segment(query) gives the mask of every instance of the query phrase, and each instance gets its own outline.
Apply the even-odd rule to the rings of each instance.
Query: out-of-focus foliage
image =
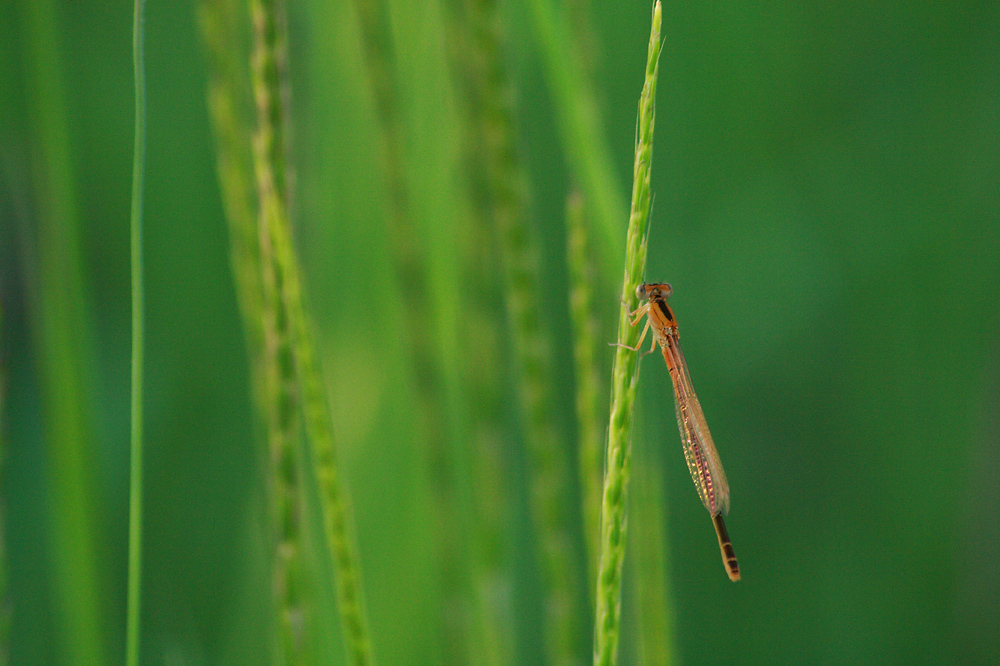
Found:
[[[687,360],[731,483],[730,529],[744,579],[734,586],[724,575],[713,533],[682,462],[666,368],[656,354],[642,360],[635,461],[654,466],[663,483],[632,498],[663,498],[663,506],[631,513],[630,534],[664,534],[674,651],[682,664],[1000,663],[1000,27],[1000,5],[991,0],[960,3],[670,3],[664,4],[647,278],[671,282]],[[457,2],[393,2],[388,15],[407,206],[425,269],[430,347],[447,383],[494,387],[492,394],[437,387],[453,443],[478,431],[495,461],[493,477],[455,474],[468,449],[428,455],[419,369],[403,314],[412,290],[395,269],[385,145],[355,2],[289,3],[295,181],[294,225],[354,515],[374,651],[380,664],[436,664],[455,660],[439,618],[455,599],[440,561],[441,474],[452,474],[455,496],[489,497],[494,542],[477,541],[469,525],[455,522],[461,568],[487,543],[504,582],[493,590],[513,613],[502,640],[511,663],[541,664],[542,593],[529,510],[529,475],[511,346],[498,291],[498,250],[478,223],[470,183]],[[128,227],[132,145],[131,6],[91,1],[53,3],[56,46],[41,53],[29,27],[40,2],[0,4],[0,361],[2,506],[10,664],[72,664],[73,603],[63,603],[65,556],[65,450],[51,445],[52,409],[39,325],[45,276],[43,216],[72,187],[80,275],[68,278],[80,303],[77,369],[92,540],[75,551],[93,555],[93,607],[108,663],[119,663],[124,647],[129,377]],[[269,657],[261,440],[253,428],[250,376],[233,281],[206,99],[206,60],[193,4],[148,1],[146,23],[149,134],[146,170],[146,480],[142,655],[148,664],[267,664]],[[575,431],[564,215],[572,180],[530,7],[512,1],[498,8],[529,218],[541,261],[541,328],[553,351],[554,415],[560,441],[569,446]],[[603,135],[626,201],[649,24],[647,3],[568,3],[574,42],[598,97]],[[46,123],[33,92],[50,85],[61,95],[70,181],[52,183],[39,166]],[[627,553],[622,660],[641,663],[639,552]],[[593,298],[608,342],[620,287],[598,269]],[[318,602],[320,655],[343,659],[333,610]],[[495,415],[487,437],[475,428],[480,413]],[[453,512],[455,521],[470,521],[469,502]],[[33,58],[52,58],[53,68],[35,69]],[[59,80],[38,81],[38,71],[58,71]],[[613,349],[601,360],[605,381]],[[664,518],[646,531],[640,519]]]

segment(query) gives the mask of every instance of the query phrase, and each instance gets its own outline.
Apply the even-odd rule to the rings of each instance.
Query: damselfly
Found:
[[[729,511],[729,491],[728,484],[703,412],[693,388],[685,359],[679,343],[679,334],[676,320],[666,300],[672,293],[672,287],[668,283],[644,284],[637,286],[637,297],[647,302],[629,315],[636,317],[630,324],[636,325],[645,314],[648,320],[634,351],[638,351],[648,331],[652,328],[654,339],[650,354],[658,343],[661,348],[673,383],[675,409],[686,461],[701,501],[711,514],[717,535],[724,565],[731,580],[736,582],[740,577],[737,560],[723,520],[723,514]]]

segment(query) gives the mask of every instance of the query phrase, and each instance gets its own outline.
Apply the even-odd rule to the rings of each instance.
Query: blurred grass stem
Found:
[[[570,172],[592,211],[598,235],[599,261],[602,277],[610,282],[614,279],[623,247],[620,239],[621,215],[625,208],[621,187],[613,168],[596,97],[586,75],[585,55],[575,48],[569,21],[560,2],[552,0],[528,0],[534,30],[553,97],[558,128]]]
[[[253,141],[254,162],[258,196],[260,267],[263,291],[264,367],[268,409],[269,493],[273,534],[272,585],[275,607],[279,658],[287,666],[295,666],[309,662],[305,627],[310,615],[305,607],[303,509],[300,456],[300,409],[290,317],[284,297],[284,284],[287,278],[276,252],[274,237],[287,231],[287,203],[285,186],[278,174],[283,173],[286,154],[283,148],[283,122],[277,50],[283,45],[278,36],[281,24],[278,1],[250,0],[250,10],[253,32],[251,59],[251,80],[257,112],[256,132]]]
[[[126,632],[126,666],[138,666],[139,660],[141,617],[141,592],[143,468],[143,384],[144,310],[142,217],[143,211],[146,117],[146,104],[144,58],[144,0],[135,0],[134,9],[133,42],[135,93],[135,126],[131,216],[131,306],[132,328],[131,410],[130,483],[127,609]]]
[[[516,380],[530,467],[530,509],[539,543],[538,552],[543,584],[545,653],[550,664],[579,663],[584,613],[580,569],[567,497],[571,489],[572,466],[565,443],[557,432],[553,411],[553,358],[543,326],[537,241],[527,221],[522,169],[516,147],[516,116],[502,55],[502,45],[495,2],[473,2],[468,9],[475,41],[473,61],[479,65],[470,77],[475,135],[482,142],[481,157],[485,178],[483,185],[486,213],[491,219],[501,252],[504,278],[504,298],[517,371]]]
[[[587,581],[596,580],[599,552],[599,532],[600,528],[603,432],[598,414],[598,399],[600,376],[597,366],[597,322],[593,306],[593,275],[586,223],[586,209],[580,192],[573,191],[567,199],[567,260],[570,286],[569,305],[572,328],[577,429],[578,469],[580,481],[584,539],[587,552]]]
[[[200,0],[199,21],[208,59],[208,103],[216,149],[216,166],[229,233],[230,260],[250,359],[252,391],[260,427],[266,422],[267,407],[264,369],[263,314],[263,290],[260,260],[260,247],[251,141],[247,128],[252,126],[254,116],[247,62],[249,55],[248,6],[244,0]]]
[[[283,5],[275,1],[251,0],[251,17],[253,25],[252,83],[257,109],[257,133],[254,139],[254,161],[258,189],[262,272],[264,289],[265,331],[269,384],[275,391],[278,427],[270,449],[279,537],[275,575],[276,591],[279,602],[281,650],[291,664],[309,659],[301,643],[304,637],[302,600],[291,576],[297,575],[304,544],[301,515],[302,505],[296,473],[295,415],[300,399],[313,458],[308,469],[317,476],[326,542],[336,576],[336,594],[350,664],[360,666],[371,663],[371,652],[360,584],[360,572],[355,551],[349,505],[338,475],[330,415],[321,374],[315,356],[310,322],[304,308],[298,262],[294,251],[288,215],[288,169],[284,130],[287,125],[287,92],[284,81],[287,40]]]
[[[59,30],[56,4],[50,0],[25,1],[21,4],[26,26],[24,60],[27,71],[27,105],[33,142],[32,166],[37,237],[25,239],[26,264],[35,259],[26,276],[33,340],[38,356],[46,462],[49,469],[49,554],[53,571],[52,596],[61,655],[67,663],[83,666],[107,663],[103,612],[104,602],[97,556],[99,503],[95,501],[92,392],[90,359],[94,358],[89,302],[81,256],[81,232],[72,161],[69,115],[67,111],[62,55],[64,40]]]
[[[420,152],[409,144],[404,129],[405,84],[398,82],[406,63],[396,63],[397,51],[406,52],[406,45],[393,40],[391,6],[381,0],[356,0],[365,64],[381,131],[379,151],[384,177],[387,207],[386,217],[394,277],[397,283],[408,285],[401,307],[410,351],[409,357],[416,385],[418,431],[431,468],[439,472],[432,475],[433,513],[436,519],[435,543],[444,598],[437,620],[443,638],[445,666],[464,664],[470,659],[469,636],[473,622],[467,606],[471,576],[467,545],[471,531],[467,519],[471,502],[467,469],[466,436],[456,434],[464,430],[455,400],[448,398],[455,391],[457,372],[452,371],[454,345],[436,345],[438,334],[450,327],[435,325],[435,302],[443,291],[433,276],[441,266],[427,249],[431,239],[419,229],[420,194],[411,197],[406,175],[406,156]]]

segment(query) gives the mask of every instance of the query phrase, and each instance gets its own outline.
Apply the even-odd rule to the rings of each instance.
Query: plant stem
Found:
[[[266,310],[274,309],[265,328],[265,338],[276,355],[269,359],[271,382],[276,382],[281,438],[276,440],[271,457],[276,485],[284,482],[284,488],[276,488],[276,506],[280,530],[276,586],[281,604],[283,652],[296,660],[305,660],[300,644],[304,632],[294,623],[301,620],[299,590],[294,589],[294,581],[280,577],[295,574],[290,560],[281,565],[284,558],[302,558],[301,505],[295,475],[292,417],[301,401],[305,431],[312,455],[308,469],[317,476],[323,525],[336,579],[336,595],[350,663],[354,666],[367,666],[372,660],[349,503],[337,469],[331,417],[319,366],[315,356],[311,324],[304,307],[299,267],[293,246],[288,214],[288,177],[283,131],[288,122],[286,97],[282,74],[287,41],[281,8],[275,0],[251,0],[251,12],[254,28],[253,70],[252,81],[257,106],[258,126],[253,146],[259,198],[261,255]]]
[[[263,297],[264,369],[268,408],[269,494],[273,535],[272,590],[277,618],[279,659],[288,666],[307,663],[304,624],[307,620],[302,584],[304,547],[298,437],[300,406],[294,357],[294,343],[285,291],[286,274],[275,248],[275,236],[287,232],[287,204],[284,182],[278,175],[284,172],[283,121],[277,50],[280,46],[278,7],[274,0],[251,0],[250,6],[253,31],[251,78],[257,113],[253,149],[258,198],[260,268]]]
[[[620,635],[621,574],[625,551],[627,494],[630,470],[630,437],[637,381],[638,353],[627,348],[637,346],[639,331],[631,325],[630,313],[637,305],[636,289],[645,271],[646,255],[646,234],[650,202],[650,178],[656,85],[660,47],[661,4],[659,0],[654,4],[644,86],[639,103],[639,129],[635,157],[631,208],[626,244],[626,262],[621,298],[623,304],[619,317],[618,345],[613,370],[613,386],[601,522],[601,554],[599,567],[596,608],[594,658],[594,666],[612,666],[617,663],[617,651]]]
[[[143,372],[144,332],[143,242],[142,225],[144,183],[146,101],[144,63],[144,0],[135,0],[134,9],[133,42],[135,93],[135,127],[131,219],[131,307],[132,329],[131,412],[130,481],[127,620],[126,631],[126,665],[137,666],[139,661],[141,614],[142,511],[143,501]]]
[[[569,494],[573,472],[567,446],[555,427],[552,393],[552,355],[543,326],[537,241],[527,221],[523,177],[516,147],[515,113],[504,63],[497,2],[481,0],[468,8],[474,50],[470,59],[478,66],[469,75],[474,134],[482,145],[480,156],[483,174],[484,207],[499,245],[503,265],[505,305],[517,371],[516,380],[530,467],[530,508],[538,541],[538,554],[544,588],[545,623],[543,629],[548,664],[578,664],[581,657],[585,608],[580,558],[574,545]]]

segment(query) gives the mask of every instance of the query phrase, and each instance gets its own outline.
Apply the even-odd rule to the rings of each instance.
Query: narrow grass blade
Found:
[[[273,440],[272,455],[280,543],[276,570],[283,650],[291,664],[307,659],[307,652],[297,643],[305,633],[296,623],[302,621],[299,592],[287,576],[295,574],[303,545],[300,511],[302,504],[294,474],[296,449],[291,439],[293,420],[301,401],[305,432],[310,441],[313,457],[306,469],[316,475],[325,534],[336,577],[336,593],[350,664],[364,666],[372,662],[349,504],[337,468],[331,418],[320,371],[315,355],[310,323],[304,307],[299,267],[293,246],[288,214],[288,173],[284,129],[287,124],[287,90],[283,78],[287,41],[282,5],[276,1],[251,0],[251,17],[254,26],[252,84],[257,105],[257,131],[254,141],[254,160],[258,191],[262,272],[266,318],[265,333],[271,387],[275,389],[281,438]]]
[[[530,505],[543,584],[541,595],[545,611],[542,631],[548,664],[580,663],[585,616],[580,558],[575,548],[571,506],[567,499],[571,485],[572,467],[566,445],[556,430],[553,413],[552,374],[553,359],[543,328],[537,241],[526,217],[525,181],[517,150],[516,116],[504,54],[503,24],[498,3],[491,0],[470,0],[457,5],[453,37],[456,66],[462,74],[468,115],[467,150],[471,164],[473,197],[489,231],[485,242],[489,248],[499,247],[502,267],[502,296],[514,355],[516,384],[529,458]],[[493,614],[497,626],[509,626],[510,620]],[[510,655],[512,642],[509,637],[500,652]]]
[[[105,626],[102,610],[106,606],[96,553],[99,529],[93,472],[94,451],[89,361],[93,358],[88,297],[81,256],[81,234],[71,156],[70,125],[62,67],[62,38],[59,33],[56,3],[47,0],[21,2],[26,28],[24,38],[28,106],[33,145],[33,183],[37,236],[25,252],[37,260],[36,271],[27,277],[33,342],[38,355],[41,396],[44,422],[42,427],[50,478],[49,553],[53,576],[52,598],[58,635],[53,637],[65,662],[81,666],[107,664]]]
[[[457,363],[448,359],[455,356],[455,345],[439,343],[440,333],[448,328],[447,322],[435,318],[435,303],[441,301],[440,263],[434,261],[433,236],[421,232],[419,219],[420,195],[410,196],[406,173],[407,147],[411,157],[416,148],[404,131],[399,73],[396,52],[404,49],[392,39],[390,15],[393,7],[381,0],[356,0],[366,69],[381,130],[381,145],[377,147],[381,158],[387,202],[386,221],[389,234],[394,281],[407,287],[400,309],[415,385],[417,431],[431,469],[440,471],[431,477],[435,548],[443,598],[437,618],[445,666],[468,663],[471,656],[470,638],[473,622],[468,603],[472,573],[470,541],[471,490],[468,475],[470,453],[466,436],[455,436],[462,427],[454,409],[459,402],[449,398],[449,393],[457,393]]]
[[[586,75],[585,56],[573,47],[570,25],[561,3],[554,0],[527,0],[533,28],[538,40],[549,86],[552,92],[562,147],[567,157],[570,172],[592,210],[598,236],[596,246],[601,252],[598,258],[602,276],[611,282],[614,278],[623,248],[620,235],[622,217],[625,207],[621,185],[612,166],[609,149],[605,139],[596,96]]]
[[[265,402],[267,393],[264,374],[263,296],[251,133],[254,115],[249,73],[246,64],[249,60],[249,11],[245,0],[202,0],[199,7],[199,21],[208,61],[208,104],[216,147],[216,167],[229,234],[230,259],[251,368],[252,392],[261,427],[266,423],[267,406]]]
[[[138,666],[139,660],[141,617],[141,603],[143,475],[143,378],[144,326],[143,229],[142,223],[144,184],[146,117],[145,73],[144,66],[144,0],[134,0],[133,46],[135,93],[135,125],[131,216],[131,290],[132,342],[131,409],[130,484],[127,611],[126,632],[126,665]]]
[[[640,331],[631,325],[629,313],[637,307],[636,289],[645,271],[646,255],[646,234],[650,204],[650,173],[652,156],[656,84],[660,46],[661,4],[657,0],[653,11],[645,80],[639,104],[639,124],[635,158],[631,208],[626,244],[626,265],[621,295],[622,307],[619,317],[618,347],[616,351],[612,376],[612,396],[602,508],[601,533],[601,551],[597,588],[594,657],[594,666],[612,666],[616,664],[620,633],[621,576],[626,544],[626,511],[630,470],[630,438],[637,380],[638,353],[625,347],[636,347]]]
[[[6,606],[8,591],[8,576],[9,570],[8,559],[7,518],[7,504],[5,500],[0,506],[0,603]],[[4,435],[7,425],[3,418],[7,402],[6,387],[8,378],[4,367],[0,372],[0,474],[3,474],[6,463],[7,445]],[[7,666],[10,652],[10,611],[5,608],[0,610],[0,666]],[[3,333],[4,314],[2,303],[0,303],[0,340],[4,340]]]
[[[300,402],[297,384],[293,332],[284,292],[288,276],[275,247],[275,237],[288,232],[286,192],[283,179],[285,155],[282,137],[284,126],[278,50],[282,42],[277,34],[282,25],[276,1],[251,0],[250,6],[253,34],[251,61],[251,78],[257,112],[253,149],[258,199],[260,258],[264,344],[264,371],[268,409],[269,493],[273,534],[272,587],[277,622],[279,659],[288,666],[308,663],[309,655],[304,624],[308,618],[304,597],[303,564],[305,544],[302,515],[304,503],[302,498],[299,457]]]
[[[347,648],[349,663],[353,666],[365,666],[374,663],[362,591],[361,576],[354,534],[354,527],[347,491],[339,477],[332,426],[325,388],[319,366],[315,356],[311,325],[304,312],[297,280],[290,277],[296,270],[289,237],[285,236],[277,244],[285,245],[276,251],[289,276],[285,283],[285,297],[292,318],[296,366],[302,392],[306,434],[311,443],[312,458],[308,467],[317,476],[326,539],[336,578],[336,596]]]
[[[530,503],[542,575],[545,622],[543,629],[548,664],[580,663],[584,620],[581,564],[573,541],[572,508],[567,500],[572,483],[572,465],[565,443],[558,433],[553,417],[553,359],[543,326],[537,242],[526,218],[523,176],[517,153],[515,113],[508,87],[509,76],[504,65],[497,6],[489,1],[473,3],[467,9],[474,51],[470,58],[479,68],[468,74],[473,137],[490,137],[483,143],[478,158],[482,164],[484,209],[491,222],[501,251],[505,306],[515,356],[517,388],[529,457]]]

